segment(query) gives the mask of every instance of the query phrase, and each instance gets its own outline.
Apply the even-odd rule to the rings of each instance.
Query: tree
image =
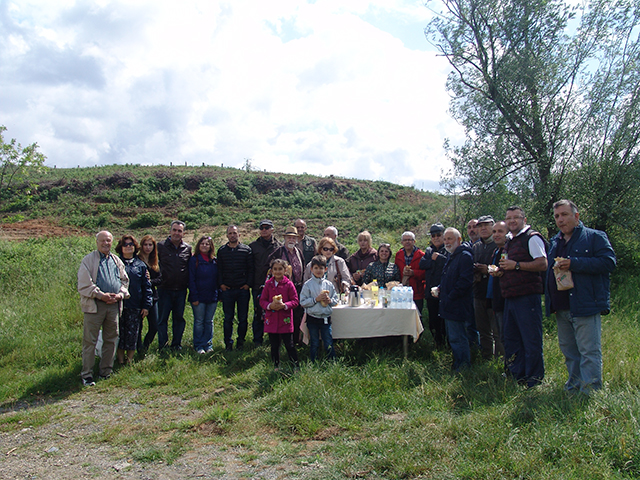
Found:
[[[44,163],[46,156],[38,151],[38,146],[36,142],[23,148],[14,138],[9,143],[5,143],[2,133],[7,130],[5,126],[0,126],[0,158],[1,162],[0,167],[0,192],[4,193],[9,191],[16,185],[24,181],[29,171],[40,168]]]
[[[571,7],[558,0],[442,0],[445,10],[430,23],[424,33],[448,60],[453,69],[446,86],[452,94],[451,113],[465,128],[466,140],[463,145],[447,149],[454,169],[442,182],[455,183],[459,190],[477,196],[504,183],[540,220],[549,221],[553,203],[564,196],[577,195],[576,202],[593,195],[598,190],[596,198],[607,197],[609,205],[620,205],[627,194],[639,195],[640,183],[637,178],[639,100],[638,81],[639,70],[638,33],[639,0],[594,0],[585,7]],[[615,219],[590,212],[605,227]],[[598,181],[578,188],[574,182],[592,181],[597,174]]]

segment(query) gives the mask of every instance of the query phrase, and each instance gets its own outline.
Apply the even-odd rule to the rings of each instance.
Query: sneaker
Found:
[[[203,349],[198,349],[197,352],[199,354],[204,354],[207,352]]]
[[[110,379],[111,378],[111,374],[107,374],[109,375],[99,375],[98,379],[99,381],[106,380]]]
[[[91,386],[95,386],[96,384],[93,378],[92,376],[83,378],[82,379],[83,386],[87,386],[87,387]]]

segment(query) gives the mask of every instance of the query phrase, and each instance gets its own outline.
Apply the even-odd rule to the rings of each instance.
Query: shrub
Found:
[[[163,217],[160,213],[152,212],[144,212],[137,215],[134,220],[129,223],[129,228],[142,228],[153,227],[163,223]]]

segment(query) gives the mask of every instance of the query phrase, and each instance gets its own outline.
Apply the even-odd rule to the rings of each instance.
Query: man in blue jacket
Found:
[[[605,232],[588,228],[579,220],[579,213],[575,204],[568,200],[560,200],[553,205],[555,222],[560,232],[551,239],[549,258],[555,260],[555,266],[561,271],[571,271],[574,287],[568,290],[558,291],[553,268],[554,263],[550,261],[547,273],[546,303],[547,315],[555,311],[558,330],[559,347],[564,355],[569,376],[564,388],[570,391],[577,390],[587,394],[591,391],[602,387],[601,314],[608,314],[610,307],[610,285],[609,274],[614,270],[616,263],[616,256]]]
[[[462,243],[461,233],[457,229],[449,227],[444,232],[444,243],[446,250],[450,255],[443,269],[438,295],[440,300],[439,311],[440,316],[445,319],[446,330],[453,355],[453,370],[458,371],[462,368],[470,366],[470,344],[466,326],[467,321],[473,316],[473,274],[474,264],[472,251],[467,243]]]

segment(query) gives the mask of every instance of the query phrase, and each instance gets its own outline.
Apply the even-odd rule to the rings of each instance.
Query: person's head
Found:
[[[260,233],[260,237],[266,240],[270,240],[272,236],[274,227],[272,221],[267,219],[265,219],[260,222],[259,229]]]
[[[410,231],[406,231],[402,234],[401,238],[401,242],[406,252],[412,252],[415,245],[415,234]]]
[[[372,238],[371,234],[367,231],[366,230],[358,234],[357,241],[361,251],[366,253],[367,252],[368,252],[371,247],[372,242]]]
[[[310,263],[311,267],[311,271],[313,275],[317,278],[322,278],[326,272],[327,266],[327,260],[325,256],[321,254],[313,256]]]
[[[159,271],[158,263],[157,244],[153,236],[149,235],[144,235],[140,241],[140,252],[139,256],[144,260],[148,267],[155,271]]]
[[[324,231],[323,235],[332,239],[335,241],[336,240],[338,235],[338,231],[336,227],[334,226],[328,226]]]
[[[526,222],[526,217],[524,212],[522,208],[518,206],[512,206],[507,209],[505,217],[505,222],[510,231],[514,236],[518,234],[524,227]]]
[[[97,250],[104,255],[109,255],[110,251],[112,245],[113,237],[111,233],[105,230],[97,233],[96,238]]]
[[[381,262],[384,263],[388,262],[392,255],[392,252],[390,244],[386,243],[381,243],[378,248],[378,257]]]
[[[210,260],[214,258],[215,253],[214,245],[211,236],[202,236],[198,241],[194,249],[194,255],[203,255],[209,258]]]
[[[481,216],[478,220],[476,225],[477,229],[479,235],[482,240],[487,240],[491,237],[493,233],[493,229],[494,221],[493,217],[489,215],[484,215],[486,216]]]
[[[456,229],[452,227],[448,227],[444,232],[444,242],[445,248],[449,253],[453,253],[460,245],[462,240],[460,232]]]
[[[285,246],[288,250],[293,251],[298,242],[298,231],[296,227],[290,226],[285,231],[284,236],[284,240]]]
[[[179,220],[175,220],[171,223],[170,230],[170,234],[171,242],[177,245],[181,243],[184,236],[185,228],[185,223]]]
[[[139,252],[140,246],[135,238],[131,235],[123,235],[119,241],[116,247],[116,252],[124,258],[133,258],[133,256]]]
[[[439,249],[444,243],[443,235],[445,228],[441,223],[436,223],[431,226],[429,231],[431,238],[431,242],[433,246]]]
[[[297,228],[299,238],[302,239],[306,234],[307,226],[306,222],[302,219],[298,219],[294,222],[294,226]]]
[[[323,237],[318,243],[318,253],[324,256],[328,259],[332,257],[337,251],[337,247],[335,242],[332,238],[328,237]]]
[[[229,244],[234,245],[238,243],[239,242],[239,238],[238,227],[235,225],[229,225],[226,230],[226,234]]]
[[[575,228],[579,223],[579,214],[577,206],[571,200],[561,200],[554,203],[553,208],[554,214],[554,218],[556,225],[563,234],[570,236]]]
[[[287,268],[289,264],[286,260],[277,258],[271,261],[270,266],[271,272],[273,276],[277,281],[281,281],[285,274]]]
[[[477,226],[478,220],[476,219],[471,219],[467,224],[467,234],[470,239],[472,243],[474,243],[480,238],[477,230]]]
[[[498,247],[503,247],[506,243],[507,238],[508,228],[504,221],[500,221],[495,223],[492,230],[493,238],[494,241]]]

